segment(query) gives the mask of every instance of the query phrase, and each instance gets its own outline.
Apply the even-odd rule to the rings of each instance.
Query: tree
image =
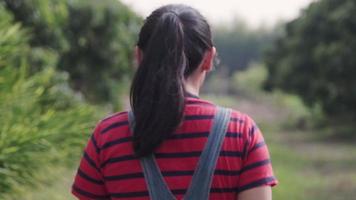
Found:
[[[351,120],[356,119],[356,81],[355,77],[356,71],[356,58],[353,53],[356,52],[356,1],[352,0],[322,0],[313,3],[301,13],[300,17],[286,24],[285,29],[285,33],[274,43],[274,47],[266,54],[266,61],[269,73],[265,86],[266,90],[279,89],[300,95],[306,104],[311,107],[320,106],[326,115],[333,119]]]
[[[139,18],[125,6],[117,1],[99,1],[94,0],[90,1],[79,1],[76,3],[68,4],[68,22],[64,28],[66,37],[71,47],[66,51],[64,51],[60,61],[59,68],[70,73],[74,88],[84,92],[89,99],[95,101],[112,100],[118,96],[114,95],[119,91],[113,91],[114,86],[112,86],[132,72],[133,58],[133,50],[139,26]]]
[[[33,36],[30,41],[31,47],[38,47],[54,51],[58,56],[59,61],[57,67],[58,69],[69,72],[71,85],[74,89],[83,93],[89,101],[96,103],[110,102],[115,105],[118,99],[116,88],[126,76],[130,76],[132,72],[133,48],[135,44],[137,33],[141,22],[141,18],[123,4],[116,0],[105,0],[101,1],[93,0],[74,0],[70,1],[60,0],[4,0],[7,9],[14,15],[14,19],[33,32]]]
[[[81,156],[82,150],[93,127],[101,114],[100,110],[93,106],[89,105],[75,94],[68,85],[67,72],[59,72],[51,65],[46,66],[34,73],[30,72],[29,64],[33,57],[33,50],[29,44],[29,30],[23,29],[19,23],[14,23],[11,15],[0,5],[0,122],[0,199],[24,199],[26,195],[20,196],[23,188],[41,184],[40,180],[48,184],[50,180],[49,172],[50,168],[72,164]],[[56,57],[44,57],[42,61],[37,57],[38,63],[56,63]],[[45,174],[44,178],[38,178],[41,173]]]
[[[218,54],[221,60],[221,64],[227,68],[227,74],[232,75],[234,71],[242,70],[246,69],[252,62],[258,62],[261,60],[264,50],[270,45],[275,34],[271,31],[263,28],[255,29],[250,29],[247,25],[240,21],[234,21],[229,27],[223,26],[217,26],[214,31],[214,42],[218,51]]]

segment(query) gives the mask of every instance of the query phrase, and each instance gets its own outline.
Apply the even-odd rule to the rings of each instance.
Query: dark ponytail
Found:
[[[191,73],[197,66],[191,66],[194,61],[201,60],[204,53],[211,44],[211,38],[209,44],[201,47],[194,47],[196,50],[194,56],[194,49],[187,51],[187,47],[194,45],[191,40],[194,38],[199,42],[198,35],[194,35],[193,30],[185,19],[189,19],[192,22],[197,21],[196,16],[200,17],[200,21],[204,21],[209,31],[208,37],[211,37],[210,33],[210,29],[202,16],[195,10],[189,7],[182,5],[168,5],[155,10],[146,20],[140,32],[139,39],[137,46],[142,50],[143,56],[133,80],[130,93],[130,101],[136,121],[136,125],[134,131],[133,146],[136,156],[141,157],[151,154],[182,122],[185,104],[184,99],[185,92],[184,85],[184,78]],[[186,56],[186,52],[191,53]]]

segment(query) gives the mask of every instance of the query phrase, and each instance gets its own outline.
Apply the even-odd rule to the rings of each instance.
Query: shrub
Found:
[[[280,89],[286,92],[295,94],[301,97],[306,105],[313,109],[320,107],[323,113],[330,119],[328,123],[337,126],[345,124],[355,127],[356,111],[356,80],[354,76],[356,72],[356,57],[353,55],[356,50],[356,19],[355,15],[356,9],[356,2],[353,0],[323,0],[313,2],[302,13],[300,17],[286,24],[285,29],[285,34],[276,41],[273,48],[268,53],[266,59],[269,74],[265,85],[267,89]],[[350,135],[354,135],[354,131],[350,131]]]
[[[13,24],[11,17],[0,5],[0,119],[0,200],[6,194],[17,190],[25,185],[35,185],[38,181],[35,177],[45,166],[64,165],[78,159],[81,150],[89,135],[89,131],[95,123],[98,117],[95,107],[86,104],[79,95],[74,94],[67,83],[68,75],[64,73],[60,73],[50,66],[45,67],[35,74],[30,73],[28,62],[34,56],[28,44],[28,32],[22,29],[19,24]],[[55,56],[53,56],[43,61],[43,63],[55,62]]]

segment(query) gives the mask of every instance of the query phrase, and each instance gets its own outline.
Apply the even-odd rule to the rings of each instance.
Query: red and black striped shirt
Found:
[[[149,199],[148,193],[139,160],[134,156],[131,139],[131,133],[129,129],[127,112],[119,112],[100,121],[97,125],[84,151],[72,188],[72,193],[80,199],[127,199],[138,200]],[[247,115],[233,110],[225,137],[217,163],[210,192],[210,199],[223,200],[236,199],[239,192],[263,185],[275,186],[278,181],[274,176],[268,150],[262,134],[252,119]],[[184,114],[184,122],[155,152],[155,156],[160,169],[168,186],[177,199],[182,199],[189,185],[200,155],[207,140],[216,108],[215,103],[192,96],[187,96]]]

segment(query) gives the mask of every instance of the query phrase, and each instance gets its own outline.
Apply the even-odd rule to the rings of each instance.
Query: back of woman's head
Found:
[[[137,46],[142,51],[142,56],[131,86],[130,97],[131,105],[135,118],[135,124],[133,142],[133,147],[136,155],[140,157],[149,155],[182,123],[185,104],[184,95],[185,95],[184,80],[196,70],[200,64],[207,50],[213,46],[212,43],[210,27],[204,17],[196,10],[188,6],[182,5],[169,5],[158,8],[147,18],[140,32]]]

